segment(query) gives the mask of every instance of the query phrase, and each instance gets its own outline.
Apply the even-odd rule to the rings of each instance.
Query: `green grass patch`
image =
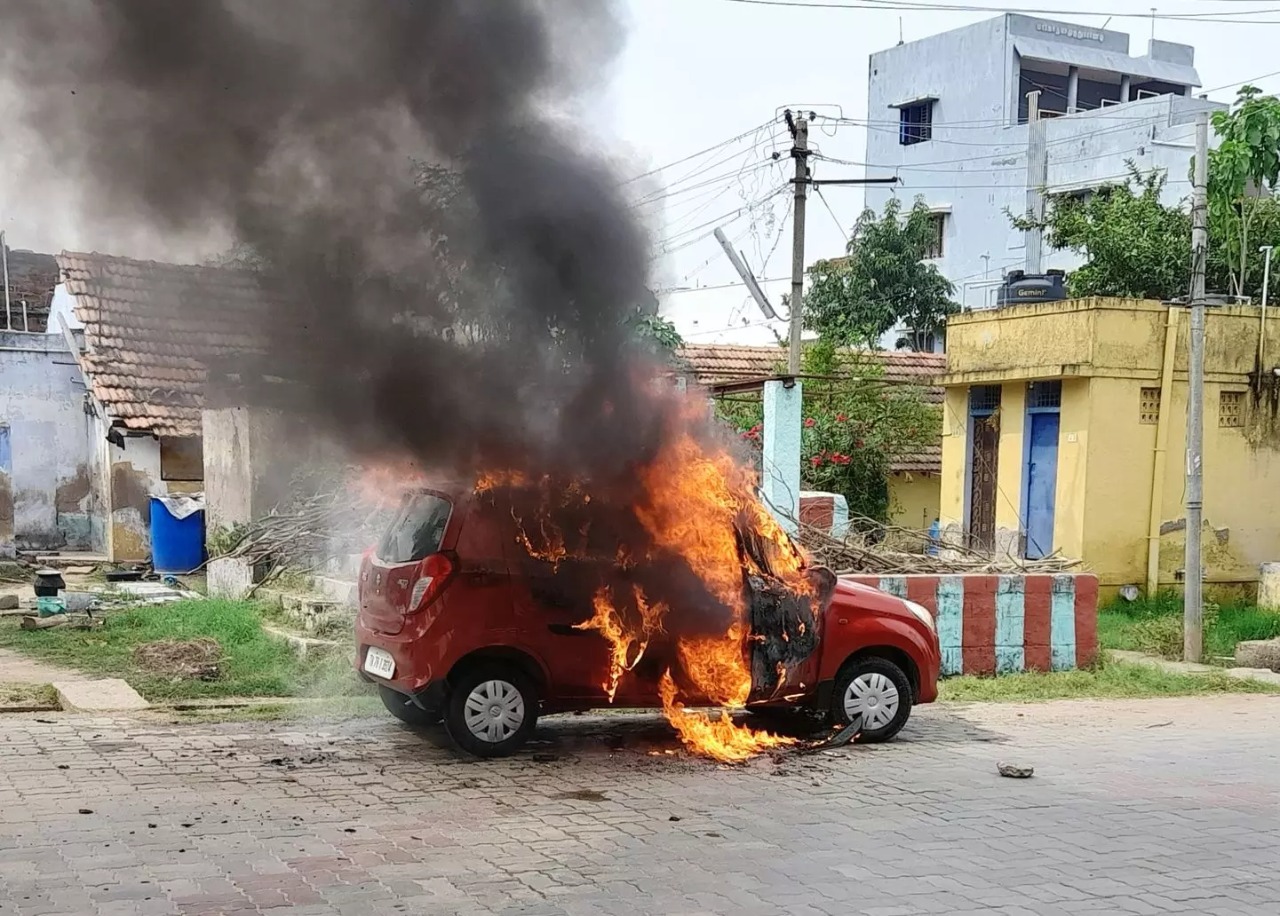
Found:
[[[989,677],[964,676],[946,679],[940,683],[940,700],[947,702],[1030,702],[1074,698],[1142,698],[1223,693],[1280,693],[1280,688],[1258,682],[1237,680],[1217,671],[1202,675],[1173,674],[1149,665],[1122,662],[1103,657],[1094,668],[1055,672],[1029,672]]]
[[[58,708],[59,704],[56,690],[48,684],[0,683],[0,709],[7,707],[45,707]]]
[[[15,619],[0,620],[0,646],[93,675],[124,678],[148,700],[157,701],[235,696],[321,696],[332,690],[355,694],[362,691],[343,652],[299,659],[283,641],[265,632],[259,607],[253,603],[213,599],[195,599],[167,604],[146,606],[110,614],[102,627],[85,631],[65,627],[31,631],[20,630]],[[217,678],[205,680],[149,670],[135,659],[135,649],[152,642],[212,639],[221,647]]]
[[[1118,599],[1099,611],[1098,622],[1099,643],[1102,648],[1144,652],[1168,658],[1181,658],[1183,635],[1182,625],[1183,605],[1181,595],[1163,591],[1154,598],[1128,602]],[[1219,604],[1206,601],[1204,615],[1204,648],[1206,657],[1231,657],[1239,641],[1280,638],[1280,612],[1265,610],[1236,599]]]

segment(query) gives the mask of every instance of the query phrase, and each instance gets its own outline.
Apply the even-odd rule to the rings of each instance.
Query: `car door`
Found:
[[[554,560],[532,555],[524,545],[525,539],[517,524],[508,540],[509,560],[512,571],[511,595],[516,614],[527,627],[547,666],[556,696],[575,704],[598,705],[607,703],[606,686],[609,670],[610,644],[597,630],[580,627],[593,617],[595,594],[608,582],[617,548],[613,543],[606,559],[585,542],[585,534],[564,545],[567,554]]]

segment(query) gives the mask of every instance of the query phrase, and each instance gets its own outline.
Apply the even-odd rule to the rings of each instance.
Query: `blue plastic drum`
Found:
[[[204,510],[198,510],[181,519],[176,518],[160,498],[152,497],[150,501],[150,527],[153,569],[159,573],[187,574],[199,569],[205,561]]]

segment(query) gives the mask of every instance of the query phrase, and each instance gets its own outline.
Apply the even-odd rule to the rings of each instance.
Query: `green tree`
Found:
[[[1261,209],[1254,201],[1272,196],[1280,176],[1280,100],[1246,84],[1239,91],[1232,108],[1212,113],[1212,125],[1220,141],[1208,156],[1208,193],[1211,240],[1224,247],[1231,291],[1238,296],[1247,296],[1250,250],[1257,247],[1254,221]]]
[[[651,352],[664,358],[673,358],[676,350],[685,342],[672,322],[662,317],[657,313],[645,308],[637,307],[627,318],[627,323],[631,328],[638,342]]]
[[[804,325],[835,345],[877,347],[882,336],[901,322],[911,329],[917,349],[926,335],[938,332],[945,324],[946,316],[959,309],[950,298],[955,287],[925,258],[935,237],[934,215],[920,199],[903,215],[901,202],[894,197],[887,202],[882,216],[868,207],[858,219],[845,257],[818,261],[808,269],[810,285],[803,302]]]
[[[1188,294],[1190,277],[1190,220],[1188,212],[1180,207],[1163,205],[1160,198],[1168,176],[1158,169],[1142,174],[1129,162],[1126,183],[1102,188],[1085,197],[1065,196],[1052,198],[1042,228],[1046,229],[1046,242],[1051,248],[1074,251],[1086,262],[1068,276],[1068,294],[1074,297],[1092,296],[1167,299]],[[1015,228],[1026,230],[1036,225],[1029,218],[1010,216]]]

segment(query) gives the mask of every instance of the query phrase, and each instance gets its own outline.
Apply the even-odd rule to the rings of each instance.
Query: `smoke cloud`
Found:
[[[556,115],[600,79],[624,38],[615,4],[594,0],[42,0],[0,4],[0,76],[19,92],[25,117],[45,147],[39,153],[77,185],[86,216],[133,217],[160,232],[219,231],[253,254],[267,304],[253,330],[258,344],[229,367],[248,380],[248,397],[285,408],[346,445],[358,458],[410,458],[423,468],[469,474],[490,469],[588,482],[593,502],[559,526],[571,534],[604,528],[635,558],[653,558],[653,536],[632,507],[642,499],[639,469],[691,424],[670,399],[653,397],[652,372],[625,320],[647,296],[650,245],[608,161],[580,141],[587,129]],[[650,563],[636,575],[648,591],[681,611],[681,631],[725,632],[731,613],[686,564]]]
[[[555,120],[550,105],[574,98],[620,46],[622,32],[613,3],[524,0],[183,0],[54,0],[3,5],[3,75],[21,94],[27,118],[47,146],[44,155],[79,186],[87,215],[133,214],[163,233],[207,226],[227,233],[257,257],[274,306],[261,315],[261,371],[293,380],[287,405],[371,455],[398,449],[434,467],[508,466],[599,472],[636,456],[657,421],[635,394],[624,317],[644,298],[649,248],[608,163],[575,140],[575,126]]]

